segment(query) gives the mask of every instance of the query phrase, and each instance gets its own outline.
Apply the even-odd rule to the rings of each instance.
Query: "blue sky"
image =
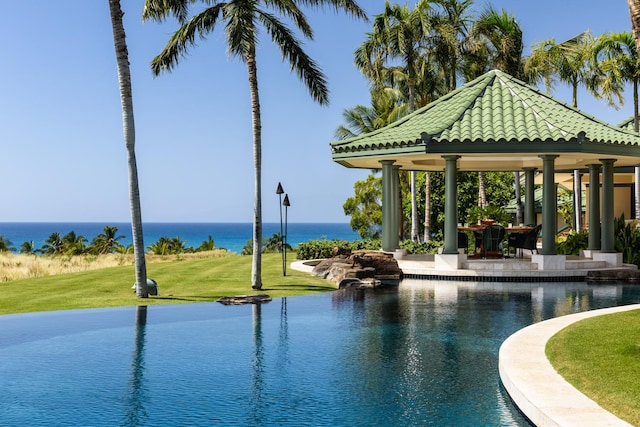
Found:
[[[0,25],[4,61],[0,73],[0,143],[4,184],[0,188],[0,221],[67,221],[114,222],[130,220],[126,160],[112,35],[107,0],[69,0],[61,1],[23,0],[4,4]],[[153,78],[149,68],[150,59],[160,51],[177,26],[173,23],[140,22],[143,0],[122,0],[133,81],[136,134],[136,147],[144,222],[251,222],[253,211],[253,173],[250,107],[246,67],[227,54],[222,32],[216,31],[199,43],[172,73]],[[363,41],[371,25],[328,11],[324,14],[312,11],[309,15],[316,39],[305,44],[305,49],[327,74],[331,96],[330,107],[321,107],[314,103],[306,90],[267,39],[262,39],[258,58],[263,134],[263,221],[279,222],[277,183],[281,182],[291,201],[289,222],[348,222],[341,205],[352,194],[354,181],[365,178],[369,171],[346,169],[332,162],[329,145],[344,109],[369,102],[368,83],[353,66],[353,52]],[[523,29],[527,54],[534,43],[552,37],[561,42],[589,28],[594,35],[631,30],[627,3],[589,0],[495,0],[491,4],[516,16]],[[615,124],[632,115],[632,94],[628,90],[624,107],[617,111],[582,90],[578,102],[582,110]],[[382,11],[384,1],[359,1],[371,16]],[[558,85],[553,96],[570,103],[569,89]],[[477,0],[474,9],[479,10],[487,3]]]

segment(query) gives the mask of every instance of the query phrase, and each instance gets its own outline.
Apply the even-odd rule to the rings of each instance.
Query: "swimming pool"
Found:
[[[592,286],[582,283],[535,284],[430,282],[404,280],[398,288],[380,292],[340,291],[311,296],[280,299],[259,306],[228,306],[212,303],[70,311],[0,316],[0,424],[4,426],[42,425],[143,426],[178,425],[264,426],[482,426],[516,426],[529,425],[511,403],[500,383],[497,367],[499,345],[513,332],[536,321],[584,310],[640,302],[640,287],[616,285]]]

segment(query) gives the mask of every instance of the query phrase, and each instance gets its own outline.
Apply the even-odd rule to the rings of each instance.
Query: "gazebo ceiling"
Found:
[[[379,169],[381,160],[393,160],[401,169],[440,171],[444,170],[445,162],[442,156],[459,155],[458,170],[479,171],[517,171],[528,167],[540,168],[543,162],[539,155],[556,154],[555,166],[557,170],[581,169],[604,158],[616,159],[615,166],[633,166],[640,163],[640,136],[634,132],[610,125],[572,107],[501,71],[493,70],[407,116],[379,130],[352,138],[330,143],[333,160],[348,167]]]

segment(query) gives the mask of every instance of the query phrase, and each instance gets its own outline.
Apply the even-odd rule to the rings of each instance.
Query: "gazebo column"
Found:
[[[535,211],[535,191],[534,176],[536,168],[524,168],[525,178],[525,195],[524,218],[524,223],[528,225],[536,225],[537,223]]]
[[[588,199],[589,203],[588,218],[588,251],[596,251],[600,250],[601,243],[600,226],[600,181],[599,177],[600,169],[600,165],[596,164],[589,164],[589,186]],[[587,254],[588,257],[592,257],[592,255]]]
[[[395,160],[383,160],[379,162],[382,164],[382,249],[385,251],[395,251],[399,243],[398,234],[398,229],[399,223],[398,219],[397,188],[397,180],[395,177],[396,172],[393,166]]]
[[[441,254],[435,255],[435,268],[438,270],[456,270],[461,268],[462,262],[466,260],[467,255],[459,253],[457,245],[457,217],[457,161],[460,156],[452,155],[441,156],[445,161],[445,201],[444,212],[445,216],[444,223],[444,247]]]
[[[555,237],[557,226],[557,194],[555,180],[555,160],[559,155],[541,155],[540,157],[543,161],[543,206],[542,219],[542,254],[532,255],[532,261],[538,265],[538,269],[543,270],[564,270],[566,266],[566,256],[556,254],[555,245]]]
[[[615,244],[614,205],[614,199],[613,194],[614,190],[613,169],[613,165],[616,159],[601,159],[602,169],[602,200],[601,243],[601,252],[593,254],[593,259],[606,262],[607,267],[615,267],[622,266],[622,253],[616,253],[615,248]]]
[[[444,245],[443,254],[458,254],[457,239],[457,177],[457,160],[459,156],[453,156],[442,156],[445,160],[445,202],[444,211],[445,215],[444,222]]]

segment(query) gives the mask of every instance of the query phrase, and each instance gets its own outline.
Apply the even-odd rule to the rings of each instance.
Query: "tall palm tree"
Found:
[[[600,82],[601,92],[610,105],[618,106],[623,104],[622,94],[625,83],[631,83],[633,92],[633,107],[634,131],[639,132],[638,101],[638,83],[640,79],[640,61],[637,44],[631,32],[602,34],[597,40],[593,49],[594,61],[596,65],[602,72],[602,78]],[[640,218],[640,166],[635,166],[635,218]],[[617,102],[613,97],[617,97]]]
[[[63,249],[63,243],[59,232],[54,232],[46,239],[44,244],[42,247],[42,252],[47,255],[58,255],[62,253]]]
[[[638,49],[640,52],[640,0],[628,0],[628,6],[629,8],[633,35]]]
[[[119,0],[109,0],[109,6],[113,33],[121,101],[122,107],[123,129],[128,162],[129,190],[134,255],[136,287],[136,295],[140,298],[148,298],[146,265],[144,247],[140,198],[135,150],[135,131],[131,81],[127,44],[123,21],[123,14]]]
[[[572,38],[561,43],[557,43],[551,38],[536,45],[525,64],[525,72],[531,80],[536,82],[543,79],[548,91],[553,87],[555,76],[562,82],[567,83],[572,87],[572,105],[577,108],[578,104],[577,93],[580,85],[584,85],[594,96],[599,97],[598,90],[601,77],[597,69],[592,63],[594,39],[588,30]],[[575,225],[576,232],[581,229],[581,214],[582,210],[581,189],[577,186],[580,182],[579,170],[574,170],[574,203]]]
[[[401,80],[406,81],[408,111],[413,112],[416,107],[416,88],[418,84],[418,79],[427,62],[424,47],[430,27],[428,20],[429,1],[423,0],[419,1],[411,11],[408,6],[392,5],[386,0],[384,12],[375,17],[372,30],[367,39],[355,52],[355,64],[373,83],[374,88],[380,88],[395,74],[399,73],[405,77]],[[411,170],[411,239],[417,241],[419,232],[417,204],[416,172]]]
[[[142,20],[152,19],[160,22],[172,15],[178,20],[181,26],[174,34],[160,54],[153,59],[151,65],[153,73],[157,75],[164,71],[171,71],[190,46],[196,45],[196,36],[202,39],[215,30],[221,22],[225,23],[228,51],[246,64],[249,80],[251,103],[253,136],[254,192],[253,245],[251,284],[254,289],[262,289],[261,265],[262,215],[261,191],[262,133],[256,54],[260,26],[264,29],[307,87],[313,99],[321,105],[328,105],[328,91],[325,77],[317,65],[303,50],[300,42],[295,35],[278,16],[290,20],[305,38],[313,40],[313,33],[305,15],[298,6],[331,6],[337,11],[343,10],[356,17],[366,19],[366,13],[352,0],[255,0],[251,1],[233,0],[225,2],[213,0],[202,0],[206,7],[189,18],[189,6],[197,0],[145,0]]]
[[[473,79],[485,73],[489,68],[498,69],[520,79],[524,78],[523,42],[522,31],[515,17],[508,14],[504,9],[498,13],[492,6],[488,6],[482,12],[471,28],[465,51],[465,78]],[[478,172],[478,186],[479,190],[478,201],[479,208],[487,208],[485,172]],[[517,178],[515,186],[520,184]]]
[[[472,19],[471,10],[474,0],[430,0],[432,7],[429,18],[431,29],[429,47],[431,59],[438,63],[448,92],[456,89],[458,75],[463,65],[460,61],[464,52],[464,47],[467,43],[469,27]]]
[[[509,15],[504,9],[500,12],[496,11],[492,6],[488,6],[481,13],[472,26],[466,50],[471,51],[479,50],[482,55],[486,55],[487,69],[475,68],[476,75],[466,75],[467,79],[473,79],[483,74],[490,68],[501,70],[519,79],[524,80],[524,68],[523,51],[524,47],[522,29],[513,15]]]

